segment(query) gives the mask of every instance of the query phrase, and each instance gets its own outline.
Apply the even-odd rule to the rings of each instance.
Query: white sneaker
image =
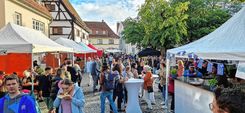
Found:
[[[165,105],[165,102],[162,102],[159,104],[164,105]]]
[[[160,107],[163,109],[167,109],[167,106],[164,105]]]

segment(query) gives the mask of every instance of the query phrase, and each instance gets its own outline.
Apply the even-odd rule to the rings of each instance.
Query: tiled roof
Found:
[[[93,22],[85,21],[86,25],[93,31],[98,31],[100,32],[105,31],[108,33],[104,34],[100,34],[102,33],[97,34],[91,33],[93,34],[89,34],[89,38],[94,38],[98,37],[103,38],[119,38],[117,39],[121,38],[112,31],[112,30],[104,21],[100,22]]]
[[[45,6],[40,4],[34,0],[18,0],[21,2],[25,4],[26,5],[27,5],[32,8],[42,13],[50,18],[52,18],[51,14],[50,13],[46,8]],[[14,1],[16,0],[12,0]]]
[[[75,23],[76,23],[86,31],[88,32],[92,32],[91,31],[82,20],[78,14],[69,1],[70,0],[62,0],[64,4],[67,8],[72,14],[75,18]]]

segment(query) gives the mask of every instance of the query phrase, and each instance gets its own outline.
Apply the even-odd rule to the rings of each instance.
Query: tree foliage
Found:
[[[240,2],[227,0],[167,0],[169,1],[163,0],[146,0],[139,10],[137,19],[129,18],[125,20],[125,28],[123,34],[123,38],[125,38],[127,42],[135,44],[145,47],[149,46],[153,48],[163,49],[167,49],[194,41],[208,34],[217,28],[230,18],[231,14],[238,11],[239,7],[231,8],[229,7],[233,6],[237,6],[233,4],[240,4]]]
[[[189,16],[184,13],[187,11],[188,7],[188,2],[186,3],[180,3],[171,5],[170,3],[164,0],[146,0],[139,10],[138,19],[126,19],[125,22],[125,28],[123,34],[123,38],[125,38],[126,42],[137,43],[139,46],[156,48],[161,49],[166,48],[170,48],[181,42],[180,41],[182,36],[187,35],[186,21],[188,17]]]
[[[126,42],[126,43],[130,43],[136,45],[138,46],[136,47],[139,47],[144,46],[142,47],[146,46],[142,44],[141,41],[143,40],[145,33],[143,26],[139,21],[139,19],[127,18],[123,23],[125,27],[123,32],[121,33],[124,35],[122,35]]]

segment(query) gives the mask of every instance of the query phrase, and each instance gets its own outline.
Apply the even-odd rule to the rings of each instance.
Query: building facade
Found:
[[[118,49],[119,47],[119,36],[115,34],[112,30],[107,24],[107,23],[102,20],[102,22],[91,22],[85,21],[86,25],[93,31],[91,32],[93,33],[89,34],[89,42],[95,46],[99,49],[107,50],[108,49]]]
[[[32,0],[0,0],[0,29],[9,23],[14,23],[21,26],[30,28],[43,32],[47,37],[49,34],[49,25],[52,19],[52,18],[49,12],[40,2]]]
[[[50,38],[57,38],[61,37],[74,40],[74,41],[79,42],[83,42],[87,44],[88,44],[88,37],[91,30],[90,30],[82,20],[78,14],[69,1],[70,0],[41,0],[44,4],[48,10],[51,14],[53,19],[51,24],[50,25]]]
[[[138,53],[139,50],[137,49],[136,45],[132,45],[131,43],[125,43],[127,42],[123,39],[122,35],[122,31],[123,33],[124,27],[123,22],[118,22],[117,25],[117,34],[120,38],[119,43],[119,48],[123,53],[130,54],[134,55]]]

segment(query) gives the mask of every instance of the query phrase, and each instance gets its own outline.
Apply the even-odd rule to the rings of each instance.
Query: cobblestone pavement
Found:
[[[83,78],[82,82],[82,86],[84,93],[86,102],[85,107],[85,113],[100,113],[100,103],[99,92],[93,93],[92,92],[92,86],[88,86],[89,78],[89,77],[85,75]],[[160,104],[162,101],[162,99],[161,92],[158,92],[158,89],[156,84],[154,90],[156,103],[157,104],[153,105],[153,110],[149,111],[146,110],[147,106],[148,105],[144,102],[143,102],[141,98],[139,99],[142,112],[145,113],[165,113],[164,110],[165,109],[162,109]],[[39,102],[42,113],[48,113],[47,109],[46,108],[45,103],[41,102],[43,103],[40,103]],[[106,112],[104,113],[110,113],[109,110],[109,104],[107,100],[106,103]]]

